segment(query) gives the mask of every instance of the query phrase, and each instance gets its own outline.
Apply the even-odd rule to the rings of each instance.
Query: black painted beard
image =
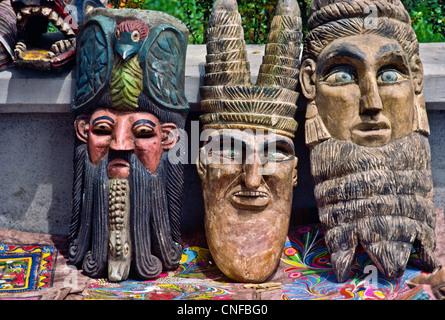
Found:
[[[346,280],[354,260],[357,247],[360,243],[380,271],[389,278],[399,277],[404,273],[413,245],[426,271],[431,272],[437,265],[433,254],[435,246],[435,208],[433,202],[433,184],[430,166],[430,152],[428,138],[418,133],[411,133],[405,137],[393,140],[383,147],[364,147],[345,141],[329,139],[313,147],[311,151],[311,171],[315,187],[315,197],[319,211],[319,217],[325,229],[325,239],[333,268],[339,282]]]
[[[131,241],[131,276],[142,279],[150,279],[159,275],[161,271],[174,269],[178,266],[182,252],[177,235],[172,233],[171,217],[169,213],[169,201],[166,189],[168,180],[167,153],[163,154],[156,172],[152,175],[132,152],[129,157],[130,169],[130,174],[128,178],[130,210],[129,221],[129,230]],[[107,269],[108,255],[108,214],[109,188],[110,180],[107,173],[108,157],[103,160],[96,166],[90,162],[85,146],[80,146],[76,152],[75,171],[81,171],[83,179],[75,179],[73,191],[73,215],[70,230],[70,261],[76,265],[81,265],[86,275],[93,277],[102,277]]]

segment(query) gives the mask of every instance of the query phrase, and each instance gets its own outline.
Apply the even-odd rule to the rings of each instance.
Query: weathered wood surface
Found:
[[[0,73],[0,113],[32,112],[37,113],[66,113],[70,112],[69,104],[73,96],[74,86],[73,72],[57,74],[51,74],[30,70],[9,69]],[[424,86],[424,93],[428,110],[445,110],[445,43],[420,44],[420,53],[424,68],[425,79]],[[206,49],[205,45],[188,45],[185,75],[185,86],[186,96],[191,106],[191,111],[199,111],[199,103],[200,99],[199,88],[203,80]],[[264,45],[247,45],[247,51],[251,69],[252,80],[255,84],[264,51]]]

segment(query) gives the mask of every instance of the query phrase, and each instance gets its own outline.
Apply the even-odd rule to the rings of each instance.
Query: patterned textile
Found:
[[[12,66],[14,54],[13,52],[16,40],[17,33],[16,20],[16,16],[12,8],[9,0],[0,0],[0,71],[4,70]]]
[[[213,262],[208,249],[194,246],[184,249],[180,265],[177,270],[170,272],[162,273],[158,278],[148,281],[136,281],[131,279],[118,283],[112,283],[108,282],[104,279],[94,279],[90,281],[85,299],[123,299],[146,300],[232,300],[233,290],[231,284],[225,281],[230,281],[221,273]]]
[[[81,274],[79,270],[67,264],[68,242],[67,237],[44,234],[31,233],[10,229],[0,228],[0,300],[49,300],[72,299],[83,299],[82,293],[89,278]]]
[[[434,290],[428,285],[410,287],[411,279],[420,275],[430,275],[421,271],[418,258],[415,253],[412,253],[407,269],[402,277],[392,280],[386,278],[372,265],[372,261],[362,249],[358,250],[355,263],[346,282],[338,284],[332,271],[324,240],[324,235],[319,224],[291,227],[277,271],[264,283],[273,283],[270,289],[258,288],[235,282],[227,278],[215,265],[206,244],[204,230],[198,229],[183,233],[182,246],[184,247],[179,269],[161,274],[158,278],[148,281],[138,281],[131,279],[118,283],[112,283],[102,279],[91,279],[83,275],[81,271],[68,264],[68,237],[23,232],[15,230],[0,228],[0,300],[17,300],[30,299],[55,300],[59,299],[116,300],[318,300],[420,300],[435,299]],[[436,230],[438,242],[435,254],[441,264],[445,265],[445,220],[442,208],[437,210],[437,221]]]
[[[361,247],[357,252],[355,261],[347,281],[343,283],[338,283],[332,269],[324,240],[324,233],[319,224],[299,228],[289,236],[289,240],[285,245],[283,262],[289,266],[284,271],[294,282],[283,286],[283,299],[290,300],[334,299],[349,300],[382,300],[399,294],[403,294],[410,289],[406,281],[420,274],[421,263],[416,253],[412,253],[406,270],[403,276],[392,280],[387,278],[377,270],[366,252]]]
[[[53,281],[55,261],[57,256],[57,251],[54,247],[33,245],[25,246],[18,246],[14,245],[0,244],[0,293],[11,292],[21,292],[51,287]]]

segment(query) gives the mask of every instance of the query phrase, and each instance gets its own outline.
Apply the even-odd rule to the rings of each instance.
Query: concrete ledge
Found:
[[[63,113],[70,112],[69,104],[73,96],[75,81],[73,77],[73,71],[58,74],[26,70],[19,70],[14,68],[0,73],[0,113]],[[424,85],[424,93],[427,104],[427,109],[436,110],[445,110],[445,43],[429,43],[420,45],[420,56],[423,62],[425,78]],[[191,106],[191,111],[199,111],[199,105],[200,97],[199,90],[204,72],[206,49],[205,45],[189,45],[187,51],[185,77],[185,89],[187,98]],[[264,45],[248,45],[247,48],[253,80],[255,83],[264,51]]]

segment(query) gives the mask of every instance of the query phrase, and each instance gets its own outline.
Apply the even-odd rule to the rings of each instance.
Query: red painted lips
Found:
[[[128,178],[130,171],[130,165],[127,161],[123,159],[118,158],[111,161],[110,161],[107,167],[108,174],[109,178]]]

